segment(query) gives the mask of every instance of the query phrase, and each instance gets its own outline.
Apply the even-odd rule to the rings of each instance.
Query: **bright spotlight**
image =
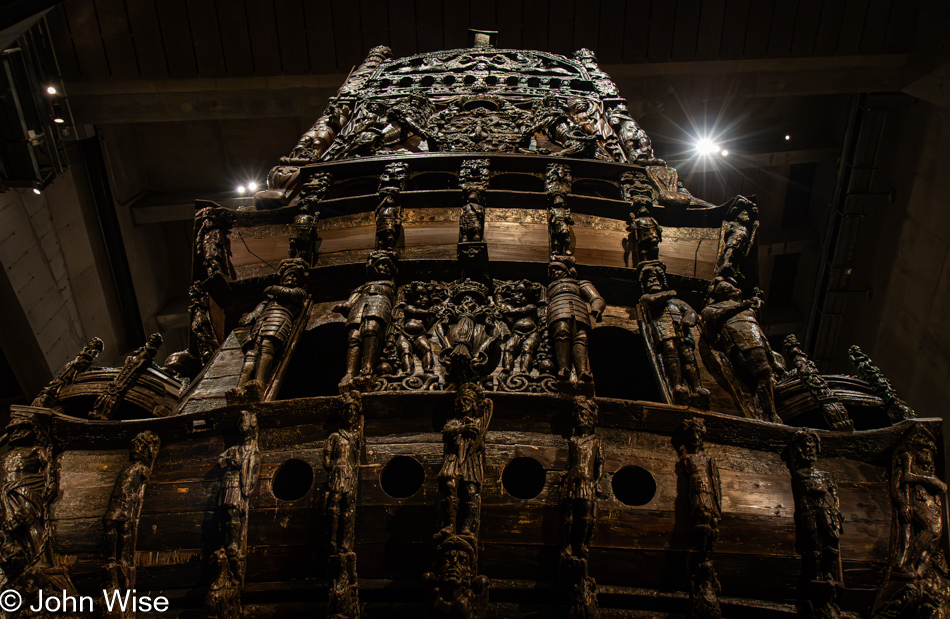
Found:
[[[702,138],[697,141],[695,145],[695,149],[697,153],[703,156],[707,156],[716,154],[720,151],[719,147],[710,140],[706,138]]]
[[[246,189],[245,186],[241,185],[239,185],[236,189],[237,192],[241,194],[245,193]]]
[[[42,191],[39,187],[33,187],[32,191],[37,195],[41,195]]]
[[[724,149],[720,153],[722,157],[728,156],[729,152],[728,150]]]
[[[256,182],[252,181],[247,184],[247,187],[248,191],[256,191],[258,185]]]
[[[788,134],[786,134],[784,139],[787,141],[789,141],[791,138],[792,137]]]
[[[46,90],[48,94],[53,95],[57,94],[57,89],[53,86],[49,86]]]

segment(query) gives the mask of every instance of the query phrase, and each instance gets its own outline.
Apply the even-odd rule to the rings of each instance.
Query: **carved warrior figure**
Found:
[[[489,160],[463,160],[460,176],[460,182],[463,192],[465,201],[460,212],[459,229],[459,242],[482,242],[484,238],[485,214],[485,196],[484,192],[488,185],[489,173]]]
[[[115,482],[103,520],[106,541],[105,554],[107,561],[103,571],[105,589],[120,590],[134,589],[135,585],[135,552],[139,520],[146,486],[150,478],[160,446],[160,438],[148,430],[139,434],[133,439],[129,458],[130,462],[119,474]]]
[[[691,529],[690,545],[695,554],[691,557],[690,573],[690,616],[702,619],[718,619],[722,616],[717,598],[720,588],[712,562],[708,556],[714,549],[719,536],[718,526],[721,518],[722,499],[721,484],[715,460],[705,453],[704,442],[706,431],[704,423],[698,419],[690,419],[683,422],[671,439],[680,459],[677,465],[677,474],[683,483],[679,486],[685,493],[684,501],[688,506]]]
[[[821,409],[825,419],[834,430],[853,431],[853,424],[849,417],[847,410],[821,375],[816,365],[812,362],[801,348],[800,343],[794,335],[788,335],[784,342],[784,347],[788,361],[794,369],[800,381],[808,390],[815,402]]]
[[[96,337],[89,341],[75,359],[67,363],[60,373],[47,384],[32,402],[32,406],[48,408],[55,406],[59,401],[59,395],[62,389],[74,383],[79,375],[89,369],[97,357],[102,351],[104,346],[102,340]]]
[[[899,396],[884,374],[856,344],[849,348],[849,358],[856,367],[860,377],[868,382],[873,392],[883,400],[888,414],[893,422],[915,418],[916,414]]]
[[[571,226],[573,222],[570,209],[566,203],[566,196],[570,193],[573,182],[570,168],[562,164],[549,164],[546,173],[546,187],[549,198],[548,215],[548,221],[550,252],[551,256],[564,255],[570,255]]]
[[[811,430],[798,430],[783,455],[790,472],[795,503],[796,549],[802,556],[802,569],[799,582],[797,607],[799,614],[806,617],[829,619],[840,617],[840,612],[834,602],[837,587],[841,586],[842,577],[839,553],[839,544],[844,519],[840,511],[834,482],[828,474],[817,470],[815,466],[820,450],[820,442],[817,433]]]
[[[703,330],[707,340],[713,348],[724,355],[725,360],[738,375],[742,384],[736,388],[745,388],[752,394],[749,406],[751,412],[760,419],[777,423],[782,423],[775,410],[774,396],[776,360],[763,331],[759,325],[754,311],[761,307],[763,301],[758,297],[741,300],[741,292],[734,279],[717,277],[710,286],[707,304],[702,311]]]
[[[285,345],[290,336],[295,321],[302,311],[307,295],[304,281],[306,267],[301,259],[287,259],[280,263],[280,284],[267,287],[264,291],[265,299],[248,315],[241,320],[242,324],[254,324],[242,348],[245,356],[237,388],[247,393],[254,392],[255,397],[259,396],[271,374],[274,363],[283,351]]]
[[[752,246],[759,223],[757,219],[757,209],[754,202],[754,196],[751,200],[742,196],[736,196],[727,205],[727,214],[722,225],[720,248],[714,273],[718,276],[736,277],[740,275],[740,265],[746,259]]]
[[[663,262],[653,262],[640,264],[640,285],[643,293],[639,301],[643,316],[648,326],[648,332],[655,352],[662,364],[663,374],[671,389],[673,401],[678,404],[708,408],[710,393],[701,383],[696,355],[696,343],[691,330],[699,323],[699,316],[687,303],[677,298],[676,291],[668,289]]]
[[[649,208],[652,204],[652,200],[646,196],[634,196],[633,204],[637,211],[630,213],[630,222],[626,228],[628,234],[626,250],[631,253],[636,250],[639,263],[658,260],[659,256],[659,245],[662,241],[662,229],[651,215]]]
[[[890,487],[893,507],[892,522],[891,557],[884,585],[880,588],[872,613],[872,619],[902,619],[906,617],[923,617],[942,618],[950,615],[950,583],[944,551],[941,547],[945,528],[945,507],[947,485],[936,477],[934,457],[937,450],[932,434],[922,426],[915,426],[898,450],[892,462]]]
[[[347,105],[331,100],[324,113],[307,132],[303,134],[289,156],[280,158],[280,163],[294,166],[307,165],[318,161],[334,141],[340,131],[347,123],[351,115],[351,110]]]
[[[485,440],[492,415],[493,406],[480,387],[473,383],[465,383],[459,387],[455,403],[455,417],[448,420],[442,430],[444,451],[443,463],[439,476],[441,535],[466,535],[477,536],[480,516],[480,492],[484,476],[484,458]]]
[[[347,317],[348,344],[346,364],[346,373],[339,386],[346,387],[358,376],[368,377],[373,374],[392,316],[396,268],[393,253],[378,251],[371,254],[367,262],[368,282],[356,289],[344,303],[336,305],[333,310]]]
[[[243,557],[246,535],[246,521],[249,498],[258,480],[261,457],[258,445],[259,430],[255,413],[243,411],[240,427],[242,437],[241,442],[228,448],[218,456],[218,465],[223,471],[218,500],[224,537],[224,548],[236,567],[235,574],[243,581]]]
[[[213,203],[200,201],[201,203],[210,205],[199,209],[196,214],[196,240],[195,245],[200,263],[203,267],[207,278],[211,278],[219,275],[225,279],[233,279],[236,275],[231,262],[232,253],[228,234],[233,220],[233,213]]]
[[[400,192],[404,187],[408,172],[408,166],[404,163],[397,162],[388,164],[380,176],[380,182],[378,194],[381,200],[375,211],[376,223],[376,251],[396,251],[397,243],[400,237],[402,229],[401,204],[399,198]]]
[[[0,457],[0,568],[9,583],[25,570],[43,558],[47,540],[48,512],[49,504],[55,493],[50,469],[51,447],[47,427],[37,415],[13,409],[11,420],[6,429],[9,450]]]
[[[542,292],[541,284],[525,280],[516,282],[496,284],[495,304],[503,319],[504,333],[501,348],[502,355],[501,362],[503,372],[510,373],[517,371],[523,374],[529,374],[533,371],[535,357],[541,341],[539,314],[539,305]]]
[[[430,136],[426,126],[434,111],[434,107],[424,95],[412,95],[389,106],[379,101],[370,101],[363,104],[358,110],[356,118],[350,123],[337,141],[327,150],[323,159],[330,160],[348,157],[369,156],[382,149],[392,150],[399,145],[410,146],[415,150],[427,150]],[[427,143],[425,149],[409,144],[410,138],[416,138]]]
[[[127,358],[122,368],[112,381],[107,386],[104,392],[98,396],[89,414],[89,418],[103,420],[112,419],[125,396],[142,374],[154,365],[153,362],[155,355],[162,344],[162,337],[157,333],[149,336],[145,345],[135,351],[133,355]]]
[[[547,289],[548,303],[548,322],[550,335],[552,339],[558,378],[565,381],[569,380],[573,368],[578,382],[592,383],[588,354],[588,333],[591,327],[591,318],[599,322],[606,307],[606,303],[590,281],[578,280],[572,257],[561,256],[549,264],[548,274],[551,281]]]
[[[205,599],[205,605],[211,619],[239,619],[243,616],[240,595],[240,583],[236,575],[232,572],[231,567],[226,551],[222,548],[217,550],[212,557],[215,575]]]

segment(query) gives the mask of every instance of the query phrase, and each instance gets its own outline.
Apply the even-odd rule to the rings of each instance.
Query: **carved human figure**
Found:
[[[853,425],[846,408],[822,376],[817,367],[802,349],[798,339],[791,334],[785,338],[784,347],[786,358],[800,380],[821,410],[825,419],[833,430],[840,430],[853,431]]]
[[[593,157],[597,146],[597,137],[588,133],[582,128],[576,125],[571,121],[567,108],[553,95],[546,95],[536,104],[534,122],[524,133],[526,140],[530,140],[536,133],[541,132],[552,143],[561,148],[553,154],[557,156],[576,156]]]
[[[583,48],[578,50],[573,54],[573,58],[584,66],[588,73],[598,93],[603,97],[619,97],[620,93],[618,88],[604,71],[599,66],[594,52],[587,48]]]
[[[565,478],[567,499],[562,509],[566,532],[562,554],[585,559],[590,555],[588,549],[593,532],[595,521],[596,499],[604,466],[604,458],[600,440],[595,433],[598,409],[596,402],[582,395],[574,397],[572,415],[573,419],[571,435],[568,439],[568,456],[567,473]]]
[[[440,307],[438,320],[434,327],[434,331],[442,346],[440,359],[454,381],[459,384],[484,373],[494,347],[500,336],[500,330],[495,310],[490,303],[487,287],[480,283],[467,279],[455,285],[451,298]]]
[[[571,247],[571,226],[574,222],[570,210],[561,196],[556,196],[554,202],[549,206],[548,213],[549,245],[551,256],[568,256],[572,254]]]
[[[459,242],[483,242],[485,219],[484,192],[481,187],[471,186],[463,187],[465,201],[460,211],[459,228]]]
[[[495,301],[498,311],[503,318],[506,329],[506,334],[501,346],[502,357],[501,362],[503,372],[511,373],[516,371],[516,361],[519,366],[518,371],[523,374],[530,374],[533,369],[534,361],[541,339],[538,317],[541,292],[541,285],[527,280],[523,280],[508,286],[498,287]]]
[[[601,150],[594,155],[600,158],[617,161],[626,162],[627,158],[613,129],[608,123],[601,102],[585,97],[574,97],[568,101],[567,107],[570,118],[573,124],[588,135],[593,136]]]
[[[943,618],[950,614],[950,580],[947,573],[945,552],[942,547],[945,531],[945,505],[947,485],[937,478],[934,459],[937,449],[933,436],[925,427],[917,425],[911,429],[909,435],[899,447],[892,461],[890,488],[892,503],[892,535],[889,567],[884,583],[880,588],[871,615],[872,619]]]
[[[721,516],[722,497],[719,473],[714,459],[705,453],[704,442],[706,431],[705,425],[701,419],[688,419],[682,423],[672,437],[673,445],[679,456],[679,464],[680,472],[686,482],[685,487],[687,493],[692,531],[693,547],[702,554],[712,551],[719,536],[718,527]]]
[[[393,187],[380,187],[379,192],[380,202],[375,211],[376,219],[376,250],[395,251],[398,239],[400,235],[402,221],[400,204],[398,198],[400,189]]]
[[[849,349],[849,358],[856,368],[860,377],[868,382],[873,392],[884,400],[887,413],[894,422],[915,418],[916,414],[898,395],[897,391],[893,387],[884,374],[873,362],[857,345],[852,345]]]
[[[844,519],[840,511],[834,482],[829,475],[815,468],[820,449],[820,441],[816,432],[802,429],[796,432],[783,455],[790,472],[795,503],[796,549],[802,556],[802,569],[799,582],[798,599],[799,614],[809,617],[832,618],[840,616],[840,612],[834,602],[835,590],[842,580],[839,549]]]
[[[736,370],[744,384],[753,395],[755,412],[761,419],[777,423],[783,423],[776,413],[774,399],[775,373],[776,365],[774,355],[754,313],[763,304],[759,297],[743,300],[741,291],[733,279],[716,277],[710,287],[707,303],[701,313],[704,332],[712,347],[722,352]]]
[[[199,209],[196,214],[196,251],[208,278],[219,275],[227,279],[235,277],[234,269],[231,263],[232,252],[228,235],[233,216],[229,211],[215,205]]]
[[[8,450],[0,458],[0,567],[8,581],[13,580],[25,569],[42,558],[46,544],[48,509],[54,491],[49,467],[51,458],[49,437],[44,424],[36,415],[14,410],[6,431]]]
[[[722,248],[717,264],[716,275],[735,277],[739,275],[739,267],[748,254],[758,225],[757,216],[757,208],[753,202],[742,196],[738,196],[732,200],[732,204],[722,224]]]
[[[115,482],[103,520],[106,541],[105,552],[107,563],[104,571],[106,578],[105,587],[111,589],[132,589],[135,585],[135,552],[139,520],[146,486],[150,478],[160,446],[160,438],[151,432],[147,430],[137,435],[132,441],[129,463],[119,474]]]
[[[360,455],[363,439],[363,427],[362,406],[360,392],[355,390],[348,390],[342,394],[342,404],[340,408],[340,424],[338,430],[328,437],[324,451],[323,466],[327,470],[328,484],[326,499],[326,510],[330,523],[330,555],[353,551],[355,538],[356,494],[358,484]]]
[[[480,515],[480,492],[484,477],[484,458],[485,440],[492,415],[492,401],[486,398],[481,387],[473,383],[465,383],[459,387],[455,401],[455,417],[448,420],[442,429],[443,447],[443,464],[439,473],[440,513],[443,535],[477,535]]]
[[[678,404],[696,406],[702,408],[708,408],[710,393],[701,383],[696,355],[696,343],[691,330],[699,323],[699,317],[690,305],[678,298],[675,290],[669,290],[663,265],[660,261],[640,264],[640,283],[643,293],[639,301],[654,348],[662,363],[663,372],[672,392],[673,401]]]
[[[405,288],[404,301],[397,305],[396,309],[402,312],[403,319],[396,346],[398,350],[403,372],[407,374],[414,372],[413,352],[419,358],[422,372],[427,373],[432,372],[434,365],[434,358],[431,341],[428,336],[437,315],[434,299],[434,285],[416,281]]]
[[[132,356],[127,358],[122,368],[112,381],[107,386],[103,393],[98,396],[89,414],[89,418],[102,420],[111,419],[122,400],[138,379],[145,371],[152,367],[154,358],[163,341],[161,335],[156,333],[150,335],[145,345],[135,351]]]
[[[280,283],[268,287],[264,290],[265,298],[251,313],[242,319],[242,324],[254,324],[242,348],[245,357],[238,383],[238,388],[246,387],[249,383],[254,382],[254,390],[262,390],[270,376],[274,363],[282,352],[293,328],[293,324],[302,310],[307,297],[304,280],[306,268],[302,260],[296,259],[287,259],[280,263]]]
[[[289,239],[289,246],[288,253],[291,258],[299,258],[308,266],[312,266],[316,261],[316,244],[319,239],[317,229],[319,214],[302,213],[295,216],[291,226],[291,235]]]
[[[67,363],[63,369],[47,384],[32,402],[32,406],[48,408],[56,405],[59,400],[59,395],[63,388],[74,383],[79,374],[89,369],[97,357],[102,351],[104,346],[101,338],[95,337],[87,343],[75,359]]]
[[[230,562],[225,549],[220,548],[211,556],[215,575],[205,599],[205,605],[211,619],[239,619],[243,616],[240,595],[240,581],[232,571]]]
[[[360,615],[358,580],[356,569],[356,562],[357,556],[355,552],[347,552],[336,554],[331,554],[328,563],[328,569],[331,576],[326,615],[330,619],[359,619]]]
[[[571,258],[562,256],[550,263],[548,273],[551,281],[548,287],[548,325],[553,344],[558,377],[563,380],[569,380],[573,368],[578,381],[588,383],[592,382],[588,354],[588,333],[591,327],[591,318],[599,322],[606,307],[606,303],[591,282],[577,279],[577,274]]]
[[[193,284],[189,290],[189,305],[188,309],[191,316],[191,331],[194,336],[199,360],[202,364],[207,363],[220,344],[213,325],[210,314],[210,298],[200,284]]]
[[[222,479],[218,497],[218,503],[221,514],[222,529],[224,534],[224,547],[230,557],[237,565],[236,575],[242,579],[242,565],[247,513],[249,498],[258,480],[261,459],[258,444],[259,429],[255,413],[243,410],[240,424],[241,442],[228,448],[218,456],[218,465],[222,472]]]
[[[615,104],[615,105],[607,110],[607,117],[609,123],[616,133],[629,161],[654,162],[655,158],[650,138],[632,117],[625,104]]]
[[[328,105],[324,113],[308,131],[303,134],[289,156],[281,159],[281,163],[296,165],[306,165],[318,161],[334,141],[337,135],[350,118],[351,112],[349,106],[332,100]]]
[[[634,196],[633,204],[638,210],[630,213],[630,223],[626,229],[628,233],[628,251],[637,251],[638,262],[658,260],[659,256],[659,246],[662,241],[662,229],[651,215],[649,208],[652,204],[652,200],[645,196]]]
[[[396,268],[392,253],[376,251],[371,254],[367,263],[368,282],[356,289],[345,302],[336,306],[333,310],[345,316],[348,335],[348,343],[346,363],[346,373],[340,383],[341,387],[347,386],[355,377],[372,375],[392,317],[392,309],[394,294]]]
[[[476,575],[477,564],[475,547],[467,539],[457,535],[451,535],[442,540],[437,549],[434,571],[425,573],[424,578],[429,594],[429,616],[439,619],[478,619],[482,617],[488,602],[489,580],[485,575]]]

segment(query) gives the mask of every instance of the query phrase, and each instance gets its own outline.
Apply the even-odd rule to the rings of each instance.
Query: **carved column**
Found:
[[[884,402],[886,411],[893,422],[916,418],[916,413],[900,398],[895,390],[883,373],[857,345],[852,345],[849,350],[849,356],[852,363],[856,366],[859,376],[868,382],[875,395],[881,397]]]
[[[108,596],[113,592],[124,592],[135,588],[136,575],[135,554],[139,522],[145,489],[151,475],[160,446],[160,438],[151,432],[146,431],[137,435],[132,441],[129,463],[119,474],[115,482],[103,520],[106,544],[104,554],[108,558],[103,570],[103,593]],[[110,617],[134,617],[130,606],[126,611],[114,610]]]
[[[430,597],[427,616],[443,619],[455,619],[459,617],[481,618],[488,603],[489,579],[482,575],[477,575],[477,549],[480,520],[481,489],[484,477],[484,458],[485,440],[492,415],[492,401],[486,398],[481,387],[473,383],[467,383],[459,387],[455,403],[455,417],[447,421],[442,432],[444,449],[443,464],[439,474],[439,520],[441,528],[436,535],[437,546],[433,572],[425,573],[424,578]]]
[[[300,316],[308,295],[305,287],[306,265],[302,259],[284,259],[280,264],[280,284],[266,287],[264,300],[248,315],[242,319],[242,324],[253,324],[242,349],[244,353],[244,361],[237,387],[230,389],[227,394],[232,402],[250,402],[260,400],[276,364],[286,347],[296,320]]]
[[[459,180],[464,202],[460,210],[457,254],[462,272],[462,276],[485,282],[488,280],[488,254],[485,239],[485,192],[488,187],[490,162],[486,159],[471,159],[462,161]]]
[[[548,198],[549,253],[552,260],[559,256],[568,256],[572,255],[571,246],[571,226],[573,222],[570,209],[567,205],[566,198],[571,191],[573,180],[569,166],[562,164],[553,163],[548,165],[545,179]]]
[[[600,441],[595,432],[598,408],[595,403],[584,396],[575,396],[573,400],[572,421],[572,433],[568,440],[569,454],[565,479],[566,497],[561,505],[563,529],[560,559],[560,582],[566,598],[566,616],[570,619],[593,619],[599,616],[596,594],[596,583],[588,574],[589,547],[596,521],[596,502],[604,466],[604,458]]]
[[[359,480],[359,469],[363,440],[363,418],[360,391],[351,390],[343,393],[340,411],[340,425],[337,431],[331,434],[326,442],[323,464],[328,476],[328,486],[325,505],[327,520],[329,524],[329,570],[330,585],[327,616],[354,619],[360,617],[355,545],[356,500]]]
[[[814,467],[820,452],[820,442],[816,432],[809,430],[798,430],[783,455],[790,472],[795,505],[796,549],[802,556],[802,566],[799,580],[797,606],[799,614],[807,619],[835,619],[843,615],[835,603],[837,592],[843,585],[840,560],[839,545],[844,520],[839,508],[835,484],[829,475]]]
[[[320,239],[317,230],[317,224],[319,217],[317,206],[326,196],[332,183],[332,178],[329,173],[317,172],[311,180],[304,184],[301,190],[299,205],[299,214],[295,217],[291,227],[291,236],[289,240],[289,254],[291,258],[299,258],[309,267],[315,266],[317,259],[317,244]]]
[[[39,393],[31,405],[37,407],[50,408],[59,403],[59,394],[63,388],[74,383],[79,374],[89,369],[103,348],[103,341],[96,337],[89,341],[75,359],[67,364],[53,380]]]
[[[146,345],[136,350],[132,356],[127,358],[124,365],[117,375],[97,398],[88,416],[93,419],[104,420],[112,419],[125,396],[142,374],[153,365],[153,361],[158,349],[162,344],[162,337],[157,333],[149,336]]]
[[[690,606],[689,617],[693,619],[722,619],[718,596],[721,590],[710,555],[714,551],[719,535],[718,526],[721,516],[721,483],[715,460],[705,453],[704,440],[706,431],[704,423],[698,419],[690,419],[683,422],[671,439],[680,458],[675,471],[680,479],[677,512],[683,511],[689,526],[688,539],[689,550]]]
[[[947,485],[937,477],[935,469],[936,444],[933,435],[923,426],[915,425],[892,459],[890,485],[892,501],[892,533],[889,564],[884,582],[880,589],[872,611],[871,619],[889,619],[909,617],[945,617],[950,615],[950,585],[944,548]]]
[[[380,251],[397,252],[397,247],[402,235],[402,225],[400,193],[405,188],[405,184],[408,174],[408,167],[406,163],[397,162],[388,164],[380,176],[378,195],[380,202],[375,211],[376,225],[376,241],[375,250]]]
[[[827,382],[821,375],[818,369],[801,348],[800,343],[794,335],[788,335],[784,342],[784,346],[788,363],[793,367],[799,379],[811,395],[815,403],[819,406],[826,421],[833,430],[853,431],[853,424],[849,417],[848,411],[831,389]]]

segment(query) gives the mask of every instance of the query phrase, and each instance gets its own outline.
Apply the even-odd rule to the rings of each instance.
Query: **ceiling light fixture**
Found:
[[[48,94],[53,95],[57,94],[57,90],[54,86],[50,85],[52,86],[48,86],[46,90]]]
[[[245,186],[243,185],[238,185],[236,189],[237,193],[242,194],[244,194],[246,190]]]
[[[695,151],[702,156],[707,156],[717,154],[720,152],[719,147],[707,138],[700,138],[695,144]]]
[[[251,181],[247,183],[247,190],[252,192],[257,190],[256,189],[258,188],[258,184],[253,181]]]

